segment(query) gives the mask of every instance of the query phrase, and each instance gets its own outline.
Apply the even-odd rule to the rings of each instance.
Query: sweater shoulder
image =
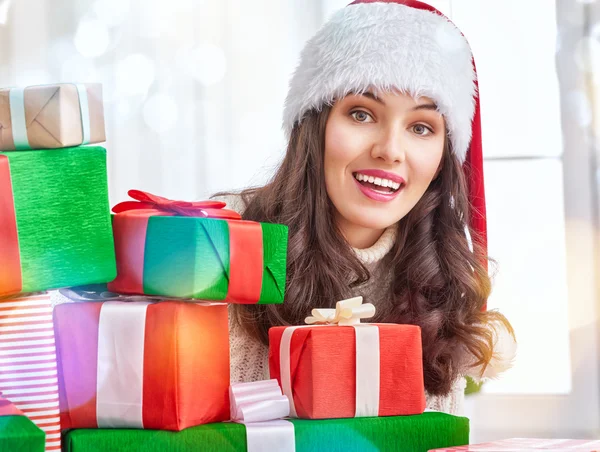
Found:
[[[213,196],[211,199],[218,201],[225,202],[226,204],[226,208],[234,211],[242,215],[246,208],[246,204],[241,194],[242,193],[234,193],[230,194],[217,196]]]

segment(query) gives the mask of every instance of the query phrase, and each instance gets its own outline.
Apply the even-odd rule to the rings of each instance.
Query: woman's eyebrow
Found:
[[[437,105],[433,104],[420,104],[422,105],[418,105],[411,109],[411,111],[424,110],[432,110],[437,111]]]
[[[437,105],[433,103],[427,103],[429,104],[424,104],[418,105],[412,108],[411,111],[426,110],[438,111],[437,110]],[[385,102],[381,99],[375,96],[373,93],[369,92],[365,92],[365,93],[358,94],[368,98],[369,98],[385,106]]]
[[[373,93],[369,92],[364,92],[366,93],[362,93],[362,95],[375,101],[385,106],[386,105],[384,101],[383,100],[376,97]]]

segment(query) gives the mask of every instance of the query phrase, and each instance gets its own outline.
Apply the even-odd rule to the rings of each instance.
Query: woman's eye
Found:
[[[413,126],[413,131],[418,135],[422,136],[426,136],[433,133],[433,131],[428,127],[422,124],[418,124]]]
[[[371,115],[370,114],[360,110],[351,113],[351,116],[358,122],[364,123],[367,122],[373,122],[368,120],[373,119]]]

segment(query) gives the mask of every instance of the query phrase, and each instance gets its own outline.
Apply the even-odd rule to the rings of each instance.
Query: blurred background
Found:
[[[472,442],[519,436],[600,438],[598,271],[600,107],[600,0],[425,0],[449,16],[470,41],[479,72],[488,206],[490,255],[499,262],[489,307],[500,309],[514,324],[520,345],[516,366],[500,380],[485,385],[480,393],[467,397],[466,414],[471,418]],[[284,153],[281,115],[288,82],[304,43],[333,12],[348,2],[336,0],[0,0],[0,87],[63,82],[102,82],[107,122],[111,205],[126,199],[127,190],[134,187],[177,199],[204,199],[216,191],[264,184]]]

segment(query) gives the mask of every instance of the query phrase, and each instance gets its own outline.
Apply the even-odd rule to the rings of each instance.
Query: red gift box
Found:
[[[504,440],[479,444],[430,450],[429,452],[456,452],[460,451],[499,452],[518,452],[525,451],[542,450],[547,452],[552,451],[558,452],[559,451],[570,450],[581,452],[596,452],[600,451],[600,440],[584,440],[562,439],[520,438],[515,438]]]
[[[61,420],[62,428],[140,428],[178,431],[191,426],[229,420],[229,387],[230,383],[228,321],[227,305],[222,304],[163,301],[158,303],[142,302],[83,302],[63,304],[55,308],[54,317],[59,365],[59,381]]]
[[[269,330],[269,361],[271,378],[276,378],[291,402],[291,416],[312,419],[343,418],[365,416],[388,416],[421,414],[426,407],[422,359],[421,332],[419,326],[390,324],[360,324],[347,326],[333,325],[324,325],[293,327],[274,327]]]

